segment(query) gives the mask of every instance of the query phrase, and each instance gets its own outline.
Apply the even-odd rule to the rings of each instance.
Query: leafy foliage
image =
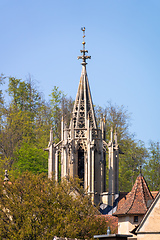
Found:
[[[62,115],[68,127],[73,109],[73,102],[72,98],[68,98],[56,85],[51,92],[50,99],[48,103],[44,100],[41,94],[30,77],[25,81],[11,77],[9,80],[7,93],[10,95],[10,102],[6,105],[2,89],[0,92],[0,174],[4,174],[4,169],[8,169],[11,175],[16,175],[26,170],[36,173],[47,172],[47,154],[42,150],[48,145],[49,137],[49,132],[51,125],[53,126],[54,141],[56,143],[60,140],[61,130],[61,121]],[[98,125],[102,114],[106,119],[106,141],[108,142],[110,138],[110,130],[112,126],[116,130],[118,135],[118,142],[121,154],[120,153],[119,168],[119,181],[120,191],[130,191],[138,173],[140,164],[145,170],[144,174],[149,178],[147,178],[152,189],[158,189],[159,181],[157,169],[159,169],[159,161],[154,152],[155,148],[154,144],[151,145],[148,156],[148,151],[145,147],[143,142],[134,140],[134,135],[130,133],[129,128],[131,123],[130,114],[124,106],[119,106],[110,102],[108,102],[105,108],[98,106],[95,107],[97,121]],[[0,81],[0,85],[8,80],[1,74]],[[108,165],[107,167],[107,184],[108,186]],[[106,160],[108,161],[108,156],[106,156]]]
[[[130,113],[128,113],[127,108],[126,110],[122,104],[122,106],[118,106],[115,104],[110,103],[112,102],[108,102],[108,105],[104,108],[103,108],[99,106],[96,107],[96,114],[98,122],[99,123],[102,115],[105,116],[106,120],[106,141],[108,142],[110,138],[110,130],[112,126],[116,132],[117,130],[119,149],[120,147],[119,164],[119,190],[122,191],[130,191],[134,183],[136,178],[139,171],[139,167],[144,165],[148,154],[143,142],[141,141],[135,141],[133,134],[132,135],[129,131],[130,121]],[[107,163],[106,185],[108,186],[108,165]],[[106,160],[108,163],[108,156],[107,154]]]
[[[74,238],[83,238],[81,239],[91,238],[96,234],[105,234],[107,230],[108,225],[105,220],[96,216],[97,210],[91,203],[88,197],[80,186],[77,180],[70,179],[70,181],[64,180],[60,183],[49,180],[42,175],[34,175],[28,172],[15,179],[13,179],[11,184],[7,183],[3,184],[1,180],[0,185],[0,239],[53,239],[54,236],[59,236]],[[111,232],[115,232],[113,228]]]
[[[47,173],[48,171],[48,164],[46,160],[48,156],[48,152],[47,154],[43,149],[39,149],[36,147],[31,145],[30,147],[29,144],[24,144],[20,149],[15,152],[15,157],[16,159],[14,163],[14,170],[16,170],[17,174],[26,171],[26,169],[36,174],[37,173]]]
[[[38,160],[37,164],[39,165],[38,172],[44,171],[44,167],[45,165],[45,172],[47,169],[47,164],[44,165],[44,161],[47,162],[47,155],[42,153],[42,149],[48,144],[49,136],[48,134],[52,121],[51,111],[49,105],[42,99],[41,95],[35,87],[33,82],[31,80],[23,81],[19,79],[9,78],[8,90],[7,91],[11,99],[10,103],[8,105],[4,104],[0,110],[1,112],[2,120],[0,128],[0,150],[1,156],[0,167],[0,171],[5,168],[12,171],[16,176],[17,170],[19,172],[23,171],[25,167],[29,167],[28,169],[36,172],[37,168],[36,164],[32,163]],[[41,161],[39,155],[39,153],[41,150]],[[35,149],[35,153],[33,154],[33,149]],[[22,163],[22,159],[24,159],[23,165]],[[31,157],[31,153],[34,155]],[[30,159],[26,159],[27,156]],[[42,161],[42,156],[44,158]],[[26,164],[28,161],[28,165]]]
[[[150,190],[155,191],[159,191],[160,187],[160,155],[159,142],[155,142],[151,141],[150,143],[149,152],[148,160],[144,170],[145,177],[150,188]]]
[[[50,102],[51,106],[51,111],[53,119],[52,125],[53,131],[53,138],[55,143],[58,143],[56,142],[60,141],[61,131],[61,120],[62,116],[63,116],[66,123],[68,126],[70,121],[73,108],[73,101],[71,97],[69,98],[67,98],[65,94],[61,91],[60,91],[58,87],[54,86],[54,89],[52,90]]]

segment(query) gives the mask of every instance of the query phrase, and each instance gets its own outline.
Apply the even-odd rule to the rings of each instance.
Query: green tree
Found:
[[[2,117],[4,110],[4,99],[2,90],[0,88],[0,124],[3,124],[2,123]],[[1,87],[4,83],[5,76],[4,78],[3,74],[1,74],[0,79],[0,85]],[[1,128],[1,125],[0,126]]]
[[[22,147],[15,152],[15,159],[13,168],[16,173],[17,174],[21,174],[21,173],[26,171],[27,170],[36,174],[42,173],[46,173],[47,176],[48,170],[48,163],[47,159],[48,157],[48,153],[42,149],[39,149],[35,146],[25,143]]]
[[[59,87],[54,86],[54,89],[52,90],[50,102],[51,106],[51,110],[53,119],[52,123],[53,131],[53,136],[54,140],[57,144],[58,141],[60,141],[61,131],[61,120],[63,115],[65,122],[69,125],[73,109],[73,103],[74,103],[71,97],[69,99],[60,89],[59,91]]]
[[[123,105],[119,106],[110,102],[108,102],[107,107],[103,108],[99,106],[95,108],[96,112],[97,119],[98,124],[100,123],[100,119],[102,115],[105,116],[106,120],[106,141],[108,142],[110,139],[110,130],[112,126],[117,132],[119,148],[120,148],[119,161],[119,190],[122,191],[130,191],[134,183],[137,176],[137,173],[139,170],[140,165],[143,166],[148,155],[147,149],[145,147],[143,142],[141,141],[137,141],[134,139],[134,135],[130,133],[129,128],[131,124],[130,118],[131,114],[128,111]],[[108,155],[106,155],[107,167],[106,175],[107,187],[108,185]]]
[[[56,143],[60,140],[61,132],[61,121],[62,115],[68,127],[71,118],[74,101],[66,96],[59,88],[55,86],[51,94],[49,103],[46,103],[41,94],[30,77],[25,81],[11,77],[9,78],[8,93],[10,97],[10,101],[7,106],[4,99],[2,91],[0,91],[0,117],[1,121],[0,130],[0,174],[2,174],[4,169],[12,170],[12,173],[16,174],[25,170],[25,168],[34,172],[38,171],[39,172],[47,171],[47,157],[46,153],[39,156],[39,152],[48,145],[50,127],[53,126],[54,142]],[[131,189],[137,175],[140,165],[144,166],[148,154],[143,142],[135,140],[134,135],[130,133],[129,128],[131,123],[130,118],[130,114],[124,106],[119,106],[108,101],[107,107],[103,108],[99,106],[95,108],[98,125],[102,114],[105,115],[106,121],[106,141],[108,142],[110,138],[110,130],[112,126],[116,130],[118,135],[118,142],[121,154],[120,153],[119,172],[120,191],[128,191]],[[2,84],[4,80],[3,74],[0,79],[0,84]],[[106,175],[108,185],[108,171]],[[33,149],[35,149],[35,154],[33,153]],[[37,167],[35,163],[37,160]],[[108,160],[108,155],[106,159]]]
[[[4,107],[3,105],[3,122],[1,123],[0,140],[0,150],[1,154],[0,169],[1,172],[4,169],[13,170],[17,170],[11,172],[16,174],[18,168],[16,167],[19,166],[20,167],[18,171],[24,170],[24,166],[31,168],[28,166],[32,166],[32,171],[35,172],[38,165],[38,172],[42,172],[45,165],[45,172],[47,169],[47,164],[42,163],[47,161],[47,157],[46,153],[41,154],[41,160],[39,156],[39,152],[47,146],[49,139],[49,132],[52,121],[51,110],[49,105],[43,99],[30,78],[26,82],[19,79],[9,78],[8,90],[7,91],[10,97],[11,97],[11,101]],[[31,153],[33,153],[33,149],[35,149],[34,158],[39,161],[37,166],[32,162],[35,162],[31,156]],[[22,159],[24,159],[23,166],[22,165]],[[26,156],[30,157],[27,161]],[[34,171],[33,166],[36,166]],[[46,157],[44,158],[42,162],[42,157]],[[30,160],[30,165],[25,163],[29,163]],[[41,163],[41,169],[39,168]],[[28,149],[28,152],[25,151]]]
[[[53,131],[53,138],[56,143],[60,140],[61,128],[61,119],[62,115],[61,108],[61,102],[63,95],[64,95],[62,91],[60,91],[58,87],[54,86],[54,89],[52,90],[50,103],[51,103],[52,110],[53,124],[52,123]]]
[[[11,184],[7,183],[3,184],[1,180],[0,187],[0,239],[51,239],[55,236],[62,237],[80,238],[84,239],[89,238],[93,238],[93,234],[105,234],[107,230],[108,225],[105,220],[97,216],[97,209],[91,204],[90,200],[76,179],[64,180],[60,183],[49,180],[42,175],[34,175],[28,172],[13,180]],[[112,232],[114,232],[112,227],[111,226]]]
[[[123,152],[123,154],[120,154],[119,165],[119,190],[127,192],[131,190],[132,186],[133,186],[139,172],[140,166],[144,166],[146,161],[146,159],[148,156],[148,152],[144,145],[144,143],[140,141],[137,142],[132,139],[125,139],[127,140],[123,140],[123,145],[120,145],[120,148]]]
[[[29,77],[26,81],[22,81],[21,79],[17,79],[13,77],[10,77],[9,80],[8,89],[7,91],[9,95],[11,98],[11,102],[15,107],[18,110],[25,110],[31,113],[36,113],[37,110],[42,102],[42,98],[40,93],[38,91],[34,85],[35,85],[30,76]]]
[[[149,150],[149,156],[146,163],[144,170],[144,174],[147,182],[149,186],[150,190],[155,191],[159,191],[160,187],[160,155],[159,142],[155,142],[151,141],[150,143]]]

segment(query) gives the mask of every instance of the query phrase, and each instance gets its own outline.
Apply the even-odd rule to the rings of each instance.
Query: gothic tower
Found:
[[[50,135],[50,141],[47,149],[45,150],[49,151],[48,166],[48,177],[52,179],[52,175],[54,172],[55,180],[58,180],[60,168],[61,168],[61,178],[68,176],[73,177],[78,176],[82,181],[84,188],[87,189],[89,195],[91,195],[92,202],[97,204],[103,201],[103,196],[106,191],[106,148],[108,145],[105,140],[105,130],[106,126],[105,122],[105,118],[101,118],[100,128],[97,127],[93,104],[88,79],[86,67],[87,63],[86,62],[87,59],[91,59],[91,57],[87,55],[88,52],[85,48],[85,28],[82,28],[83,34],[83,50],[81,50],[82,56],[79,56],[78,59],[82,59],[82,70],[78,89],[73,109],[72,118],[69,127],[67,128],[62,117],[61,126],[61,141],[55,145],[53,142],[53,133],[51,128]],[[113,188],[109,188],[112,196],[114,189],[117,193],[117,187]],[[111,156],[114,151],[111,150],[109,155]]]

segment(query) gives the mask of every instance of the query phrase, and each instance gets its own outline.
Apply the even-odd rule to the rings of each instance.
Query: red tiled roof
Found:
[[[126,196],[124,193],[124,196],[119,202],[117,210],[114,214],[116,216],[130,214],[145,214],[149,206],[153,200],[154,199],[142,174],[140,174],[137,178],[133,187],[131,191]]]
[[[110,215],[101,215],[97,217],[104,219],[105,219],[106,223],[108,223],[111,229],[111,233],[115,233],[114,234],[118,233],[118,217],[117,217]]]
[[[118,210],[122,207],[126,200],[126,195],[129,193],[127,192],[120,192],[119,194],[119,198],[118,202],[117,209]]]

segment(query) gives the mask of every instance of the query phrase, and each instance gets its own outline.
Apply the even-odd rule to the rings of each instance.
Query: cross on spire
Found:
[[[88,53],[88,50],[85,50],[85,43],[86,45],[85,38],[85,27],[82,27],[81,29],[83,32],[83,40],[82,45],[83,43],[83,50],[80,50],[80,51],[82,54],[82,56],[78,56],[78,59],[82,59],[82,63],[80,64],[85,65],[88,63],[86,63],[86,59],[91,59],[91,56],[87,56],[84,54]]]

